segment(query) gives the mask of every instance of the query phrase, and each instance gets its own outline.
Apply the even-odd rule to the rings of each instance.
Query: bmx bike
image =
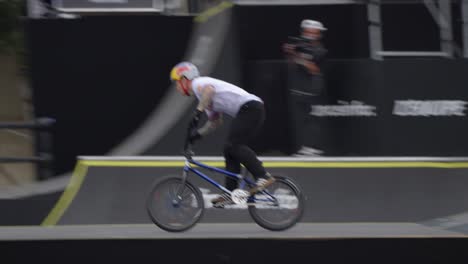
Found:
[[[169,176],[157,180],[148,194],[146,202],[146,210],[152,222],[162,229],[171,232],[181,232],[189,229],[202,219],[205,209],[203,196],[199,188],[188,179],[191,174],[195,174],[222,191],[223,195],[227,195],[235,204],[248,206],[248,211],[251,217],[259,226],[272,231],[279,231],[287,229],[293,226],[301,219],[304,209],[304,198],[299,186],[288,177],[273,175],[276,181],[265,189],[253,194],[247,191],[256,186],[253,178],[247,175],[237,174],[196,161],[190,145],[186,144],[184,152],[185,164],[183,168],[182,176]],[[226,177],[232,177],[238,181],[238,188],[231,191],[199,170],[197,167],[203,168],[216,173],[222,174]]]

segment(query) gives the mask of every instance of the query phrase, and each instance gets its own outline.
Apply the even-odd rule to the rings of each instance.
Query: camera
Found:
[[[287,44],[294,50],[294,52],[302,58],[308,60],[314,61],[315,62],[319,62],[323,60],[327,53],[327,50],[321,45],[313,45],[309,40],[302,37],[294,37],[290,36],[289,35]]]
[[[288,44],[293,45],[294,47],[294,51],[298,53],[302,53],[306,52],[306,49],[308,45],[307,40],[303,38],[299,37],[288,36]]]

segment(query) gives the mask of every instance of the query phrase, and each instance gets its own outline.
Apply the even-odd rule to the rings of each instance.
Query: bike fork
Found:
[[[182,182],[181,187],[180,185],[178,189],[176,192],[176,196],[173,202],[174,205],[178,205],[182,199],[182,194],[185,188],[185,186],[188,174],[188,169],[184,168],[183,172],[182,173]]]

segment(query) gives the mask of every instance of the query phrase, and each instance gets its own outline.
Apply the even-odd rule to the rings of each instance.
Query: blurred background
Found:
[[[252,146],[260,155],[299,156],[310,155],[333,156],[463,156],[467,153],[466,98],[467,15],[467,1],[399,1],[395,0],[365,1],[338,0],[332,1],[219,1],[213,0],[119,1],[30,1],[2,0],[0,4],[0,100],[1,142],[0,185],[15,185],[51,178],[71,171],[78,155],[179,155],[188,106],[161,112],[171,101],[189,105],[189,100],[169,98],[170,85],[168,73],[173,65],[183,59],[190,60],[201,68],[202,73],[230,81],[262,97],[267,103],[267,119],[264,129]],[[300,36],[300,22],[305,19],[320,21],[328,30],[322,32],[322,44],[326,51],[325,59],[320,62],[322,84],[313,100],[305,99],[306,108],[298,108],[292,90],[290,66],[282,47],[289,37]],[[202,144],[196,149],[199,155],[221,155],[218,144]],[[222,130],[209,139],[222,143],[224,134]],[[294,123],[296,117],[305,114],[302,127]]]
[[[104,1],[0,0],[0,184],[3,196],[17,197],[22,192],[15,188],[45,182],[62,191],[79,155],[98,156],[180,156],[185,129],[194,101],[176,96],[169,80],[170,69],[181,60],[188,60],[196,64],[203,74],[226,80],[262,97],[266,101],[267,118],[264,128],[252,146],[261,156],[322,157],[468,157],[467,120],[468,89],[468,2],[461,0],[355,0],[244,0],[230,1],[208,0],[108,0]],[[319,21],[327,30],[322,32],[321,46],[327,51],[320,63],[320,82],[312,97],[295,96],[292,65],[284,51],[284,44],[301,34],[301,22],[305,19]],[[221,129],[195,147],[198,155],[221,156],[225,129]]]
[[[209,263],[282,262],[303,262],[306,258],[323,263],[384,263],[467,263],[466,238],[468,234],[468,136],[468,0],[0,0],[0,254],[5,263],[36,262],[42,257],[46,263],[83,263],[92,260],[130,262],[151,260],[186,263],[190,261]],[[250,144],[272,174],[289,176],[303,191],[307,207],[299,224],[286,232],[270,232],[254,224],[245,204],[215,210],[210,202],[220,191],[194,177],[189,179],[201,190],[206,210],[200,226],[182,234],[167,233],[152,224],[146,206],[153,183],[162,176],[180,175],[183,143],[196,102],[177,93],[169,78],[170,69],[181,61],[191,61],[205,75],[231,82],[262,98],[265,102],[266,118],[263,128]],[[224,139],[231,120],[227,117],[226,125],[198,142],[194,148],[197,157],[222,167]],[[222,176],[207,174],[222,182]]]

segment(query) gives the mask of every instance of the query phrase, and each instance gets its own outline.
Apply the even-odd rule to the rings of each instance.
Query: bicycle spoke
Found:
[[[183,185],[181,179],[177,178],[169,178],[154,187],[153,192],[154,198],[158,197],[159,199],[153,199],[149,200],[147,205],[148,211],[153,222],[162,228],[169,231],[180,231],[189,228],[197,222],[200,217],[203,210],[203,201],[201,196],[194,187],[187,182]],[[176,198],[179,203],[173,203]]]
[[[255,201],[254,205],[249,206],[249,211],[256,222],[260,225],[268,229],[275,230],[282,230],[295,224],[296,222],[302,214],[302,205],[300,202],[300,198],[296,195],[299,195],[289,182],[279,177],[276,182],[263,191],[255,195],[254,199]]]

